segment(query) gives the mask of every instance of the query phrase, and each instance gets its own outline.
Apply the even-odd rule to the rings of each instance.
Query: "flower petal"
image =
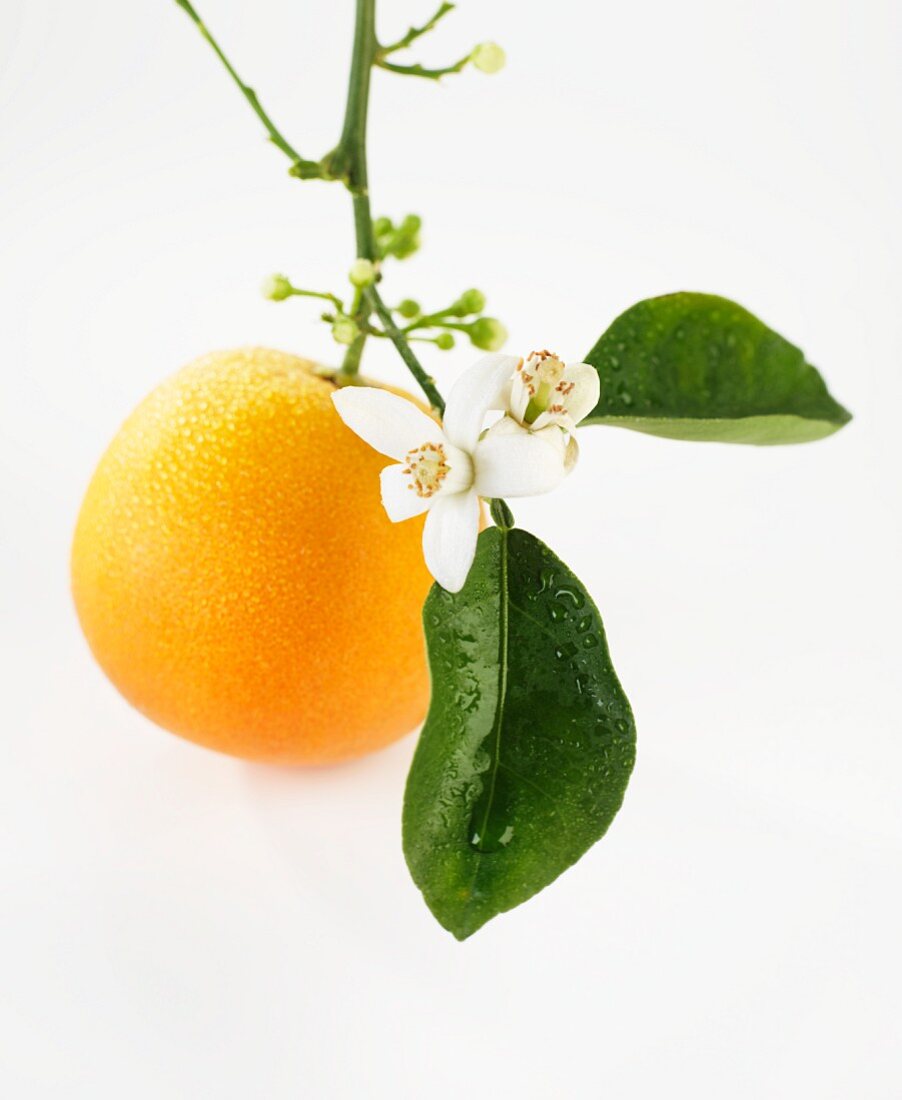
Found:
[[[537,432],[522,428],[509,418],[505,418],[512,427],[499,423],[478,443],[474,453],[475,477],[474,488],[481,497],[511,497],[537,495],[553,490],[563,479],[566,473],[565,461],[566,439],[561,429],[554,425]]]
[[[562,380],[575,386],[566,399],[566,412],[575,425],[593,410],[597,404],[600,396],[600,380],[597,370],[588,364],[580,363],[566,366]]]
[[[428,509],[432,499],[420,495],[414,491],[410,477],[404,473],[404,466],[400,464],[392,464],[381,471],[380,479],[382,502],[391,522],[400,522],[420,514]]]
[[[423,548],[427,568],[439,584],[449,592],[458,592],[463,586],[474,560],[480,515],[478,498],[475,491],[469,490],[465,492],[436,498],[427,516],[423,536]]]
[[[566,418],[562,414],[552,413],[547,410],[538,415],[529,427],[534,431],[539,431],[551,424],[557,424],[562,427],[567,428]]]
[[[337,390],[331,397],[340,417],[347,426],[374,449],[396,460],[402,460],[410,450],[427,442],[442,443],[444,435],[439,425],[410,401],[381,388],[349,385]]]
[[[575,466],[579,457],[579,446],[575,435],[571,435],[567,444],[564,457],[565,470],[569,474]]]
[[[537,435],[550,445],[557,447],[562,455],[565,448],[566,440],[563,433],[555,426],[552,431],[548,428],[543,430],[537,429],[534,425],[526,426],[520,423],[511,415],[506,415],[493,424],[484,435],[483,440],[492,439],[503,436],[521,437],[525,435]]]
[[[472,451],[482,430],[485,415],[490,409],[503,407],[502,396],[504,387],[516,369],[519,359],[510,355],[494,354],[483,357],[461,375],[451,390],[443,420],[444,429],[448,440],[463,450]]]
[[[506,409],[514,419],[522,424],[530,401],[530,395],[522,376],[522,371],[515,371],[510,387],[508,401]]]

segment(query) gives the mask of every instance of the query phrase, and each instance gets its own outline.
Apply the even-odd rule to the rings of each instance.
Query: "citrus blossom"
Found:
[[[463,586],[474,557],[479,524],[479,498],[534,496],[555,489],[567,472],[565,436],[557,425],[550,423],[546,429],[528,430],[505,416],[506,426],[483,433],[483,423],[489,410],[496,407],[510,378],[512,357],[489,354],[463,374],[452,389],[441,425],[408,400],[372,387],[346,386],[331,396],[341,420],[373,448],[395,461],[381,472],[382,503],[391,520],[397,523],[428,511],[423,536],[424,555],[428,569],[445,590],[456,592]]]

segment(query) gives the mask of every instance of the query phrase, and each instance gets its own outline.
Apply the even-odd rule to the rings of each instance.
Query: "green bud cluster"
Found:
[[[478,288],[467,288],[446,308],[426,314],[420,303],[410,298],[402,300],[393,311],[399,319],[398,326],[408,339],[431,343],[441,351],[451,350],[455,345],[455,333],[464,333],[475,348],[491,352],[499,350],[507,339],[507,330],[498,319],[483,315],[487,297]],[[308,297],[327,301],[334,307],[320,316],[330,326],[333,339],[340,345],[351,346],[361,336],[387,337],[387,333],[375,324],[365,307],[367,289],[375,284],[379,277],[378,264],[361,257],[353,263],[348,273],[348,279],[354,289],[353,299],[348,306],[335,294],[296,287],[284,274],[274,274],[264,281],[261,292],[271,301],[283,301],[291,297]],[[408,254],[405,250],[411,245],[410,235],[419,232],[420,219],[410,215],[396,227],[389,219],[380,219],[374,224],[377,240],[395,250],[392,254]]]
[[[507,331],[501,322],[494,318],[482,315],[487,302],[484,293],[475,287],[463,291],[447,308],[431,312],[425,312],[417,301],[405,298],[393,311],[404,323],[398,324],[402,331],[409,339],[432,343],[441,350],[449,350],[455,346],[454,333],[460,332],[467,336],[471,344],[481,350],[496,351],[503,345],[507,337]],[[430,329],[433,335],[424,335]]]
[[[352,304],[347,308],[342,299],[331,293],[297,287],[285,275],[277,274],[266,279],[261,288],[264,296],[273,301],[283,301],[291,297],[302,297],[328,301],[333,308],[321,314],[321,319],[330,325],[333,338],[340,345],[349,346],[355,342],[362,333],[359,311],[364,290],[375,282],[378,274],[375,266],[371,261],[362,258],[355,261],[347,276],[355,289]]]
[[[380,258],[392,257],[399,260],[405,259],[417,252],[420,246],[420,230],[423,222],[418,215],[408,214],[396,225],[389,217],[379,217],[374,221],[373,226],[377,252]]]

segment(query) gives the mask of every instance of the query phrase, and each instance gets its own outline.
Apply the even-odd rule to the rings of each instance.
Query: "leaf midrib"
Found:
[[[500,766],[501,733],[503,725],[507,690],[509,638],[509,619],[510,603],[508,581],[508,532],[500,529],[500,571],[499,610],[499,663],[498,702],[493,729],[494,741],[490,786],[481,826],[478,833],[480,840],[484,839],[494,800],[498,774]],[[473,883],[474,887],[479,865],[477,861]]]

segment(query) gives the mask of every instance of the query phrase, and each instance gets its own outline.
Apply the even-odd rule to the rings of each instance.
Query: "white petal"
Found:
[[[600,380],[597,370],[588,364],[580,363],[566,366],[563,376],[563,381],[574,384],[574,388],[567,397],[565,403],[567,415],[572,418],[574,424],[579,422],[593,410],[598,402],[600,394]]]
[[[501,435],[516,435],[520,434],[525,430],[524,426],[520,424],[510,415],[505,415],[500,418],[490,426],[485,434],[484,439]]]
[[[571,435],[566,448],[564,460],[566,472],[569,474],[577,463],[579,456],[579,446],[575,435]]]
[[[484,440],[500,437],[521,437],[525,435],[537,435],[550,445],[557,447],[562,455],[566,444],[563,433],[556,427],[541,429],[533,425],[525,426],[516,421],[512,416],[508,415],[501,418],[485,433]]]
[[[449,592],[457,592],[463,587],[474,559],[480,514],[477,494],[472,489],[462,493],[437,497],[428,514],[424,528],[423,541],[424,554],[427,567],[438,583]]]
[[[428,509],[431,503],[431,498],[423,497],[416,493],[409,475],[405,474],[403,464],[395,464],[387,467],[380,473],[380,479],[382,502],[386,512],[392,522],[400,522],[420,514]]]
[[[523,423],[530,400],[530,393],[523,381],[521,372],[517,371],[511,382],[508,404],[505,409],[519,422]]]
[[[501,407],[503,388],[515,371],[519,358],[508,355],[495,354],[485,356],[461,375],[451,390],[443,420],[444,431],[450,441],[463,450],[472,451],[480,434],[486,414],[491,409]]]
[[[555,425],[567,432],[572,432],[576,426],[575,422],[568,412],[558,413],[553,413],[547,410],[539,414],[530,426],[531,430],[535,432],[540,431],[550,425]]]
[[[497,426],[480,441],[474,453],[474,460],[476,476],[474,486],[478,494],[485,497],[511,497],[537,495],[554,489],[563,479],[566,473],[565,461],[566,443],[563,431],[553,425],[534,433],[514,424],[514,431],[507,427],[496,431]]]
[[[448,442],[443,445],[449,470],[445,478],[440,485],[439,492],[445,494],[452,494],[462,492],[472,487],[473,481],[473,465],[470,453],[462,450]]]
[[[445,440],[440,426],[410,401],[380,388],[349,385],[337,390],[331,396],[340,417],[346,425],[374,449],[396,460],[402,460],[410,450],[427,442],[441,443]]]

